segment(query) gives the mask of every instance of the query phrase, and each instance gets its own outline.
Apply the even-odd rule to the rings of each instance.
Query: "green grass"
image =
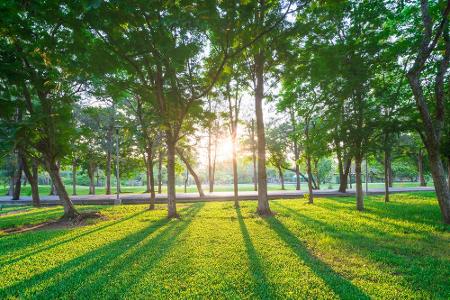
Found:
[[[78,228],[28,232],[0,237],[0,298],[74,299],[133,298],[169,299],[188,298],[265,298],[295,299],[340,298],[347,299],[388,298],[393,299],[418,298],[450,299],[450,227],[442,224],[436,200],[432,193],[392,194],[392,203],[385,204],[380,197],[371,197],[366,200],[367,211],[361,213],[355,210],[354,198],[319,198],[311,206],[303,200],[287,200],[271,201],[271,207],[276,213],[275,217],[261,218],[255,214],[256,202],[241,202],[241,209],[236,210],[230,202],[215,202],[178,205],[182,219],[168,221],[164,205],[154,211],[148,211],[145,206],[134,205],[114,207],[109,206],[97,207],[109,219]],[[28,212],[37,216],[53,218],[58,213],[49,208]],[[9,224],[21,224],[24,213],[0,218],[9,218]]]
[[[145,186],[122,186],[122,193],[141,193],[145,192],[146,188]],[[214,192],[233,192],[233,185],[215,185]],[[392,185],[395,187],[415,187],[419,186],[419,183],[415,182],[399,182]],[[89,186],[77,186],[77,195],[88,195],[89,191]],[[239,191],[253,191],[253,184],[239,184]],[[39,188],[40,195],[49,195],[50,191],[50,186],[42,185]],[[31,196],[31,189],[29,185],[22,187],[21,194],[23,196]],[[332,189],[338,189],[339,185],[337,184],[325,184],[321,185],[321,190]],[[369,189],[380,189],[384,188],[384,183],[369,183]],[[278,191],[282,189],[279,184],[268,184],[268,191]],[[195,185],[191,185],[187,187],[187,193],[196,193],[197,189]],[[105,187],[96,187],[96,194],[105,194]],[[8,192],[8,187],[0,187],[0,195],[4,195]],[[295,184],[286,184],[286,190],[295,190]],[[184,193],[184,186],[177,186],[176,189],[177,193]],[[72,193],[72,186],[65,186],[70,196]],[[306,184],[302,181],[302,189],[307,189]],[[205,184],[203,188],[206,193],[209,187]],[[166,194],[166,186],[163,185],[162,192]],[[116,188],[112,186],[112,193],[116,193]]]

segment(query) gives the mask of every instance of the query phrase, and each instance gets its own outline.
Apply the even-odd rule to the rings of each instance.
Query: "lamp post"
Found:
[[[116,192],[116,198],[114,202],[115,205],[117,205],[121,204],[120,193],[120,181],[119,162],[119,130],[121,127],[122,126],[115,125],[114,128],[115,128],[116,138],[116,179],[117,183]]]

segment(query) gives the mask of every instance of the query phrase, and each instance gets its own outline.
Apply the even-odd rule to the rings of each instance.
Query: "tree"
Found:
[[[450,1],[437,1],[437,5],[445,3],[442,7],[442,12],[440,16],[434,17],[434,21],[428,0],[421,0],[420,10],[421,20],[420,30],[419,43],[414,43],[411,51],[411,55],[415,54],[414,61],[411,67],[407,70],[406,75],[415,100],[417,109],[419,113],[421,121],[419,132],[427,150],[437,197],[444,222],[450,224],[450,190],[446,182],[445,173],[442,161],[441,147],[443,135],[443,128],[445,128],[445,107],[449,100],[448,86],[446,89],[446,74],[448,70],[450,58],[450,42],[448,17],[450,10]],[[428,92],[426,91],[431,81],[434,85],[434,92]]]
[[[23,121],[17,124],[13,139],[18,145],[24,149],[26,155],[32,157],[40,162],[48,172],[63,204],[65,217],[72,218],[78,215],[68,195],[60,176],[58,163],[69,151],[67,141],[73,132],[73,126],[71,112],[71,106],[75,100],[75,94],[79,91],[81,75],[77,63],[73,60],[78,60],[82,55],[83,44],[77,44],[78,30],[70,31],[64,24],[77,21],[73,10],[54,1],[44,3],[38,2],[29,3],[11,2],[3,7],[1,14],[2,37],[0,41],[2,50],[1,55],[2,66],[1,79],[9,89],[15,89],[20,100],[14,97],[3,99],[2,107],[11,106],[19,108],[24,112]]]

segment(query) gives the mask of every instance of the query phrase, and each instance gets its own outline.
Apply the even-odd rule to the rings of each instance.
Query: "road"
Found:
[[[198,193],[177,193],[177,202],[219,201],[229,201],[233,200],[233,192],[214,192],[212,193],[206,193],[204,198],[199,197]],[[114,204],[117,195],[113,195],[93,195],[71,196],[72,201],[76,204]],[[125,193],[120,195],[123,204],[128,204],[149,203],[149,193]],[[283,191],[269,191],[268,195],[270,199],[284,199],[303,198],[306,191],[285,190]],[[346,193],[341,193],[336,190],[322,190],[313,192],[315,197],[322,197],[351,196],[355,194],[355,190],[350,190]],[[0,204],[23,204],[21,205],[31,204],[31,196],[22,196],[20,200],[11,200],[11,196],[0,196]],[[393,193],[413,192],[428,191],[434,191],[434,187],[413,187],[409,188],[391,188],[389,192]],[[56,205],[61,204],[57,196],[41,196],[41,203],[44,205]],[[257,192],[253,191],[243,191],[239,193],[239,200],[257,200]],[[156,203],[166,203],[167,199],[167,194],[156,194]],[[368,195],[378,195],[384,193],[384,189],[369,189]]]

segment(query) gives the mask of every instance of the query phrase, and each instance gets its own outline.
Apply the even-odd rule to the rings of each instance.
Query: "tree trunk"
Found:
[[[158,194],[161,194],[162,192],[162,166],[163,154],[161,149],[159,150],[158,163]]]
[[[448,164],[447,168],[448,182],[448,187],[450,191],[450,156],[448,156],[447,159],[447,164]]]
[[[106,171],[106,189],[105,193],[106,195],[110,195],[112,193],[111,190],[111,173],[112,157],[111,152],[108,148],[107,154]]]
[[[238,179],[237,160],[236,139],[236,128],[233,129],[232,138],[232,159],[233,179],[233,184],[234,200],[234,204],[235,208],[239,208],[238,191]]]
[[[143,156],[144,164],[146,167],[146,189],[145,193],[150,193],[151,188],[150,187],[150,178],[149,171],[148,156],[148,154],[146,158],[146,152],[143,152],[142,154]]]
[[[284,190],[285,190],[284,178],[283,174],[282,169],[281,167],[276,168],[278,169],[279,176],[281,185],[281,189]]]
[[[419,149],[418,158],[418,169],[420,186],[426,186],[427,184],[425,180],[424,173],[424,157],[422,149]]]
[[[77,195],[76,187],[77,183],[77,164],[75,160],[74,160],[72,164],[72,188],[73,192],[72,193],[73,195]]]
[[[313,177],[311,163],[311,158],[309,154],[307,154],[307,162],[306,160],[307,165],[308,183],[308,193],[309,191],[308,198],[308,203],[313,204],[314,200],[313,193],[313,188],[312,179]]]
[[[357,210],[362,211],[364,210],[363,187],[362,189],[362,157],[357,155],[356,157],[355,155],[355,167],[356,187],[356,206]]]
[[[432,147],[428,147],[428,152],[430,163],[431,171],[434,183],[435,189],[443,219],[445,223],[450,224],[450,191],[449,187],[446,182],[445,173],[441,157],[439,150]]]
[[[63,183],[60,176],[59,172],[59,168],[55,161],[47,160],[46,163],[46,169],[50,176],[55,187],[60,200],[64,207],[64,218],[73,218],[79,215],[70,199]]]
[[[22,161],[18,156],[18,166],[16,172],[14,186],[13,195],[12,200],[19,200],[20,198],[21,189],[22,179],[22,174],[23,168]]]
[[[390,178],[389,166],[390,156],[390,151],[386,149],[385,148],[384,155],[384,172],[385,198],[385,202],[389,202],[389,190],[390,184],[389,186]]]
[[[343,167],[341,166],[340,165],[339,175],[340,179],[339,192],[346,193],[346,191],[348,183],[348,179],[350,171],[351,165],[351,159],[347,159]],[[341,170],[342,168],[342,172]]]
[[[265,137],[263,116],[263,112],[264,82],[264,55],[262,50],[259,50],[255,57],[255,67],[256,81],[255,100],[256,122],[257,143],[258,177],[258,203],[257,212],[261,215],[270,215],[271,213],[267,193],[267,180],[266,167],[265,144]]]
[[[88,164],[88,175],[90,183],[89,184],[89,194],[91,195],[95,195],[95,191],[94,176],[94,166],[92,162],[90,161]]]
[[[152,148],[148,147],[147,148],[147,173],[150,195],[150,202],[149,209],[154,211],[155,207],[155,190],[154,185],[155,187],[154,176],[153,168],[154,166],[153,159],[153,155]]]
[[[213,125],[209,125],[208,130],[208,178],[209,192],[212,193],[214,189],[214,186],[212,176],[212,139],[211,137],[212,133],[211,126]],[[211,102],[209,99],[210,110],[211,112]]]
[[[21,155],[21,159],[23,168],[25,175],[29,182],[31,187],[32,198],[33,206],[36,207],[40,207],[40,200],[38,186],[38,178],[37,165],[35,168],[35,163],[32,164],[32,170],[30,170],[30,167],[26,159],[23,155]]]
[[[180,149],[176,149],[177,152],[181,159],[185,164],[189,172],[192,176],[196,184],[198,192],[200,197],[204,197],[205,195],[202,188],[201,182],[198,176],[194,170],[192,166],[186,157],[185,157]]]
[[[175,150],[176,140],[172,136],[172,132],[168,129],[166,133],[167,153],[167,193],[168,201],[168,218],[174,218],[178,217],[176,207],[176,198],[175,177],[175,154],[176,148]]]
[[[251,123],[251,143],[252,153],[253,173],[253,177],[254,191],[257,191],[257,164],[256,155],[255,130],[254,121],[252,118]]]
[[[187,168],[186,169],[185,174],[184,189],[184,193],[187,193],[187,188],[189,177],[189,172]]]
[[[389,160],[387,161],[388,167],[388,174],[389,176],[388,175],[389,182],[388,180],[389,187],[393,187],[393,180],[392,163],[392,158],[390,154],[389,156]]]

